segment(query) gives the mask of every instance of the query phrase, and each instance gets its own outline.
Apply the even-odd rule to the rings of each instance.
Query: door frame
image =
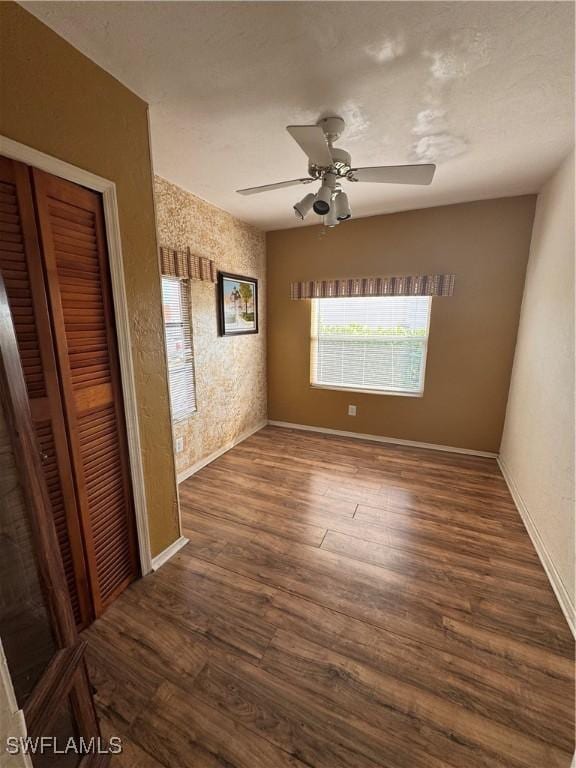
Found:
[[[117,337],[121,378],[124,401],[131,476],[141,572],[144,576],[152,571],[152,563],[140,435],[130,333],[116,188],[116,183],[8,138],[0,135],[0,154],[98,192],[102,195]]]

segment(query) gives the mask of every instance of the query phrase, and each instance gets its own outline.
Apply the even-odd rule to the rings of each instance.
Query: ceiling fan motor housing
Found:
[[[346,176],[351,169],[351,157],[349,153],[342,149],[330,147],[330,150],[333,158],[334,168],[338,176]]]
[[[346,177],[351,168],[351,157],[349,153],[342,149],[333,147],[333,143],[340,137],[345,128],[345,123],[343,119],[335,116],[320,119],[317,124],[321,127],[327,140],[328,146],[332,159],[330,166],[322,166],[312,163],[309,164],[309,173],[312,178],[317,179],[323,178],[326,173],[331,173],[340,177]]]
[[[332,164],[328,167],[321,167],[316,165],[310,164],[308,170],[310,176],[314,179],[320,179],[328,172],[340,177],[346,177],[351,169],[351,157],[349,153],[342,149],[330,146],[330,152],[332,156]]]

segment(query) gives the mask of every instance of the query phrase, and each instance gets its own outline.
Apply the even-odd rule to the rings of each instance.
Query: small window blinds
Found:
[[[179,421],[197,410],[192,336],[190,286],[188,281],[172,277],[162,276],[162,296],[171,406],[172,420]]]
[[[311,355],[311,384],[321,387],[415,395],[423,393],[431,299],[428,295],[403,297],[365,297],[312,299]]]

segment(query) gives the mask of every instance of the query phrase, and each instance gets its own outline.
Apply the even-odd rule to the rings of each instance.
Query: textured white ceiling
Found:
[[[306,175],[306,158],[284,129],[287,124],[314,123],[322,114],[340,114],[349,126],[338,144],[350,151],[356,166],[413,162],[437,162],[437,174],[431,187],[360,184],[348,185],[353,214],[359,216],[536,191],[567,153],[573,140],[573,3],[559,2],[25,2],[21,4],[149,103],[154,167],[160,175],[233,214],[266,230],[303,225],[295,220],[291,205],[311,187],[292,188],[243,199],[234,190]],[[317,223],[312,214],[305,223]]]

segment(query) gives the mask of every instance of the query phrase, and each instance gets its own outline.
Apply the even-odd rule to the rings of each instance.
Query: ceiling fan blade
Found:
[[[436,167],[434,164],[418,164],[414,165],[366,167],[362,168],[352,169],[349,175],[350,180],[364,182],[424,185],[429,185],[432,181]]]
[[[313,181],[313,179],[306,177],[307,178],[302,178],[255,187],[237,190],[237,193],[246,196],[274,190],[286,187],[309,183]]]
[[[309,125],[305,126],[287,126],[287,130],[308,157],[312,165],[323,167],[328,167],[332,165],[332,157],[325,134],[321,126],[315,125]]]

